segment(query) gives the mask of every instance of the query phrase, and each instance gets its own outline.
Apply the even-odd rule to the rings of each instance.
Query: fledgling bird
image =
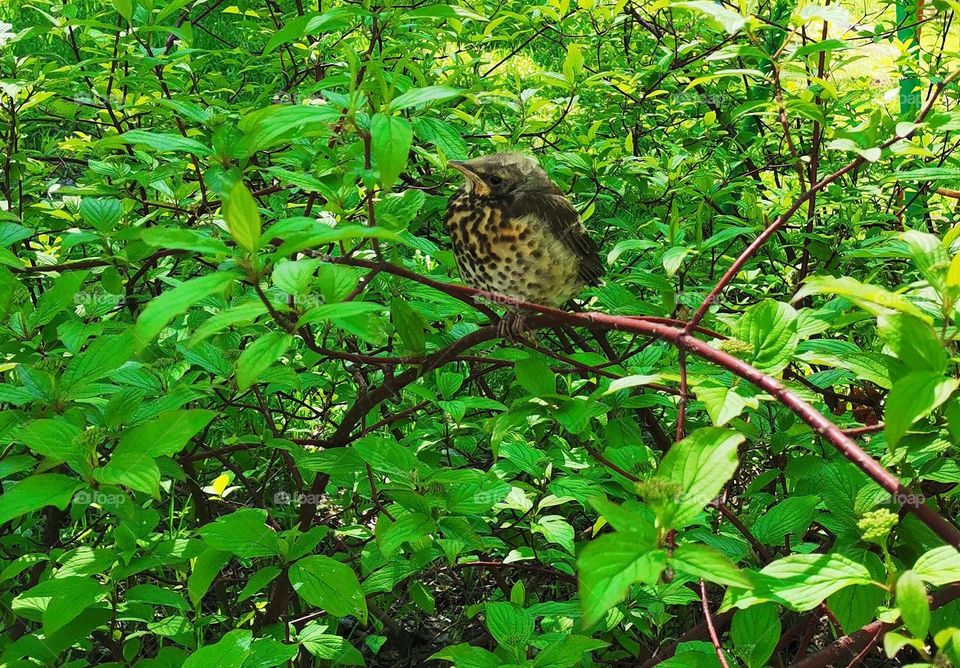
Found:
[[[575,209],[534,158],[520,153],[497,153],[462,162],[452,160],[448,164],[464,174],[466,183],[450,198],[445,219],[462,281],[473,287],[502,294],[515,299],[552,306],[560,306],[578,293],[586,285],[597,285],[604,273],[596,244],[589,236]]]

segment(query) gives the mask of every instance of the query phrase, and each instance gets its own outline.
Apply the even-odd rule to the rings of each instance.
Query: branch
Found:
[[[879,635],[895,628],[900,625],[896,623],[885,623],[878,620],[850,634],[839,638],[829,645],[815,654],[795,663],[792,668],[823,668],[836,665],[841,656],[847,653],[853,655],[868,646]],[[935,593],[929,598],[932,611],[937,609],[960,597],[960,583],[954,583]]]
[[[723,668],[730,668],[727,662],[716,630],[714,626],[712,615],[709,606],[709,601],[707,593],[706,584],[703,578],[700,578],[699,586],[701,597],[701,603],[705,622],[718,659]]]
[[[492,303],[508,304],[517,309],[538,313],[543,315],[528,322],[529,330],[560,325],[582,326],[592,330],[614,330],[645,335],[667,341],[679,349],[697,356],[730,371],[768,393],[801,419],[845,457],[896,498],[914,499],[904,506],[948,544],[960,548],[960,530],[938,513],[924,504],[890,472],[863,450],[830,420],[776,379],[763,373],[745,362],[711,346],[687,332],[691,325],[681,328],[638,317],[613,316],[595,312],[572,313],[490,292],[453,284],[442,285],[444,291],[466,301],[482,298]],[[467,335],[428,358],[421,367],[408,369],[362,397],[348,410],[336,432],[325,442],[334,445],[344,442],[355,427],[372,408],[421,376],[442,365],[470,347],[496,338],[496,327],[487,326]],[[379,264],[384,271],[402,276],[413,272],[387,264]],[[423,278],[414,274],[416,280],[423,282]]]

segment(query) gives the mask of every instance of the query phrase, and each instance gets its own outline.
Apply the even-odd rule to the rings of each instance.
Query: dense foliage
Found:
[[[0,663],[7,666],[104,664],[149,666],[418,665],[573,667],[579,665],[780,666],[960,664],[960,500],[960,383],[956,366],[960,288],[960,58],[956,0],[914,5],[638,0],[380,4],[347,0],[26,0],[0,3],[0,619]],[[566,311],[538,309],[528,341],[497,338],[498,299],[461,285],[441,215],[459,179],[446,162],[505,149],[531,151],[568,195],[602,249],[607,276]]]

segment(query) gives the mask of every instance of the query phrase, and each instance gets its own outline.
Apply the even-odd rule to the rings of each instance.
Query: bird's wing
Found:
[[[577,278],[589,285],[598,285],[604,273],[597,246],[582,223],[577,212],[566,197],[560,194],[529,192],[521,192],[514,201],[510,213],[517,217],[533,215],[545,222],[551,231],[567,248],[576,255],[580,262]]]

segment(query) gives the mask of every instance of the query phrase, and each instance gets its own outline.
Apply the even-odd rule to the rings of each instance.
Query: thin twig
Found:
[[[729,668],[718,637],[717,632],[714,626],[712,615],[710,611],[705,579],[701,578],[699,583],[701,596],[701,604],[709,634],[717,656],[720,663],[723,668]]]

